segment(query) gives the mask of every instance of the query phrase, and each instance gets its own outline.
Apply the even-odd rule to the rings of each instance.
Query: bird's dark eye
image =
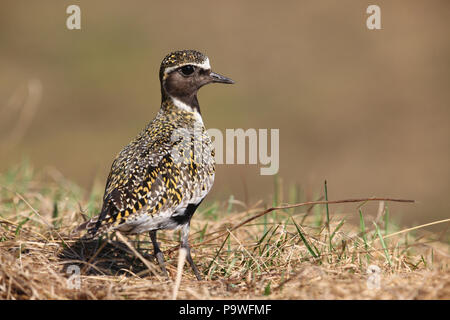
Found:
[[[192,74],[193,73],[195,69],[194,66],[190,65],[187,65],[180,68],[182,74],[187,76]]]

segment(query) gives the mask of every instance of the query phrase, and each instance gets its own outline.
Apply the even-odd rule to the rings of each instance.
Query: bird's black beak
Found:
[[[212,72],[211,71],[209,75],[211,82],[216,83],[232,84],[236,83],[233,80],[219,74]]]

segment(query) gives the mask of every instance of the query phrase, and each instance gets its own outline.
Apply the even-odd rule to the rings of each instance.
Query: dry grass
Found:
[[[329,225],[325,206],[293,208],[271,212],[238,228],[233,227],[264,209],[259,203],[250,208],[231,198],[227,204],[213,203],[203,205],[192,221],[191,239],[193,256],[206,280],[198,282],[190,269],[185,266],[178,298],[183,299],[444,299],[450,299],[449,244],[448,223],[440,224],[441,233],[427,233],[421,228],[403,231],[388,219],[395,214],[381,205],[376,219],[361,207],[362,220],[358,220],[358,211],[346,214],[334,214],[330,206]],[[83,220],[79,208],[84,208],[91,214],[99,209],[102,187],[93,189],[88,196],[53,170],[35,174],[30,166],[22,165],[0,176],[0,299],[171,299],[177,265],[177,232],[161,232],[160,238],[172,280],[166,280],[159,275],[159,269],[154,262],[148,236],[131,237],[127,239],[137,250],[138,254],[114,235],[99,241],[82,242],[69,238],[70,231]],[[367,269],[369,265],[377,265],[380,269],[380,289],[369,289]],[[74,264],[81,270],[80,289],[69,288],[74,283],[70,271]]]

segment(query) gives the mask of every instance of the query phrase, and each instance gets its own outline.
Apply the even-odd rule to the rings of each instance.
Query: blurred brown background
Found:
[[[173,1],[169,2],[131,1],[45,1],[3,0],[0,5],[0,114],[1,172],[26,156],[36,168],[51,166],[87,189],[94,177],[103,185],[114,156],[151,120],[159,108],[160,98],[158,71],[161,58],[174,49],[192,48],[205,52],[210,58],[213,69],[237,81],[235,86],[209,86],[200,91],[199,97],[206,126],[210,128],[280,128],[280,175],[286,194],[288,186],[298,183],[312,199],[322,191],[324,178],[328,180],[330,199],[378,195],[417,199],[419,204],[396,206],[395,214],[403,214],[408,223],[425,222],[449,216],[450,163],[450,89],[450,1],[444,1]],[[274,176],[259,176],[259,166],[220,165],[211,198],[227,199],[231,193],[238,199],[252,201],[262,199],[270,203],[273,195]],[[20,101],[29,82],[42,89],[42,96],[28,129],[10,145],[5,145],[16,121],[1,110]],[[366,8],[370,3],[381,6],[382,30],[369,31],[366,27]],[[66,7],[71,4],[80,5],[82,14],[82,29],[71,31],[66,28]]]

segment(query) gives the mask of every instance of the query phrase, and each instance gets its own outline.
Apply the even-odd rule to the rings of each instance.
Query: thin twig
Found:
[[[228,234],[229,231],[233,231],[250,222],[266,214],[276,210],[281,210],[293,208],[303,206],[313,205],[328,204],[356,203],[360,202],[377,201],[388,201],[392,202],[413,203],[416,201],[414,200],[399,199],[389,198],[385,198],[373,197],[371,198],[347,199],[342,200],[324,201],[312,201],[295,204],[275,207],[272,207],[261,212],[234,226],[227,231],[222,233],[217,236],[211,238],[201,242],[202,243],[190,245],[192,247],[196,247],[202,245],[220,238]],[[165,252],[169,253],[175,251],[179,249],[178,247],[172,247]]]
[[[386,239],[391,237],[397,235],[411,231],[425,227],[437,224],[448,222],[450,222],[450,217],[449,219],[445,219],[417,226],[406,229],[390,234],[383,237],[383,239]]]

